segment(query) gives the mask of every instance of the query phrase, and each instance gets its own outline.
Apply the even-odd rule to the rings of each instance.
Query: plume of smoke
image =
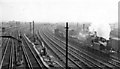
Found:
[[[89,26],[89,31],[92,32],[96,31],[97,32],[97,36],[100,37],[102,37],[106,39],[107,40],[109,40],[111,29],[109,24],[105,22],[101,22],[99,23],[92,23],[90,27]]]

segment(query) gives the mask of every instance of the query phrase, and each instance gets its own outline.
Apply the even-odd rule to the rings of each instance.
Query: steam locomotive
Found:
[[[89,46],[88,47],[102,52],[105,53],[117,53],[115,52],[120,51],[120,49],[118,45],[118,44],[120,41],[119,41],[115,39],[111,38],[108,40],[106,40],[106,39],[102,37],[97,37],[99,36],[89,34],[87,40],[88,41],[90,42],[88,42]],[[59,29],[54,29],[54,34],[58,36],[63,38],[64,36],[65,38],[65,30],[64,32]],[[76,37],[73,37],[69,35],[69,37],[72,37],[70,38],[74,39],[77,38],[75,39],[80,40]]]
[[[117,53],[118,50],[119,52],[118,42],[117,44],[118,41],[112,38],[109,38],[109,40],[106,40],[106,39],[102,37],[98,37],[98,36],[94,34],[95,35],[90,35],[91,43],[90,47],[94,49],[98,50],[105,53]],[[113,45],[113,43],[114,43],[114,44]],[[117,48],[116,49],[116,47],[117,47]]]

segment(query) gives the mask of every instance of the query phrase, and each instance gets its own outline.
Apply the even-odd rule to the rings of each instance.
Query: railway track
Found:
[[[8,38],[2,38],[2,52],[4,52],[5,51],[6,43],[8,40]],[[5,31],[7,32],[2,33],[3,37],[4,36],[10,35],[10,30]]]
[[[100,58],[99,60],[96,59],[99,62],[107,64],[108,63],[108,64],[111,64],[113,67],[117,67],[118,68],[120,67],[120,60],[112,56],[112,57],[110,57],[105,59],[103,58],[98,56],[96,56],[92,54],[90,52],[89,55],[84,53],[88,53],[87,51],[81,49],[79,50],[74,48],[74,46],[68,45],[73,48],[72,49],[76,50],[76,52],[79,52],[80,53],[80,51],[82,52],[83,51],[84,54],[89,56],[88,57],[90,56],[90,58],[93,58],[94,60],[95,58],[92,57]],[[61,40],[53,36],[55,38],[61,42],[65,44],[66,43],[60,40]],[[90,56],[90,55],[93,55],[93,57]],[[50,32],[46,34],[49,34]],[[102,61],[99,61],[102,60]],[[87,56],[86,56],[87,57]]]
[[[2,38],[2,58],[3,56],[3,52],[5,51],[7,42],[8,42],[8,38]],[[7,35],[6,33],[5,35]]]
[[[41,35],[40,36],[37,29],[39,29],[39,26],[36,30],[36,37],[41,44],[41,41],[44,42],[45,45],[47,49],[49,49],[52,54],[54,57],[55,59],[56,57],[57,63],[57,64],[60,66],[56,68],[59,68],[64,69],[65,67],[66,62],[65,64],[65,58],[63,61],[63,57],[58,54],[56,54],[56,52],[60,53],[58,51],[50,47],[52,46],[48,46],[51,44],[50,43],[43,39]]]
[[[3,40],[4,44],[2,42],[2,45],[4,45],[4,51],[3,49],[4,52],[0,66],[0,69],[18,69],[22,67],[22,69],[38,69],[36,68],[40,69],[38,68],[43,69],[47,69],[47,66],[46,68],[42,62],[41,62],[40,58],[38,58],[36,53],[32,46],[27,40],[25,37],[26,36],[24,36],[20,33],[18,31],[19,28],[16,28],[12,33],[11,31],[12,34],[11,35],[18,39],[19,39],[24,42],[21,44],[17,43],[19,42],[15,40],[15,41],[11,39],[8,38]],[[23,58],[24,64],[23,65],[25,66],[18,66],[17,64],[18,60],[16,60],[20,57],[18,56],[20,53],[18,53],[18,47],[21,46],[21,52],[23,54]],[[18,35],[20,35],[24,38],[19,38]],[[8,35],[10,34],[5,34]],[[7,33],[9,33],[8,31]]]
[[[14,63],[13,64],[14,60],[14,43],[12,39],[12,41],[11,50],[9,60],[9,69],[13,69]]]
[[[23,39],[22,37],[23,44],[22,42],[22,47],[24,54],[26,60],[28,64],[28,68],[33,69],[39,68],[41,69],[45,68],[43,69],[47,69],[47,67],[45,67],[41,60],[39,59],[41,58],[37,58],[37,55],[34,49],[33,48],[33,47],[28,41],[25,37],[26,36],[22,35]]]
[[[56,52],[60,53],[58,51],[48,46],[50,44],[48,42],[43,39],[41,37],[43,36],[38,35],[36,36],[40,39],[41,38],[42,40],[45,44],[48,49],[51,50],[55,57],[56,58],[59,60],[60,60],[61,64],[60,65],[61,67],[65,67],[65,59],[63,62],[62,57],[63,56],[59,57],[58,53],[57,55]],[[40,37],[39,37],[39,36],[40,36]]]
[[[8,55],[7,52],[9,52],[7,50],[10,50],[10,49],[8,49],[8,45],[9,45],[10,39],[9,38],[2,38],[2,59],[1,59],[0,69],[3,69],[3,67],[5,68],[3,65],[6,65],[6,67],[9,67],[8,63],[9,64],[9,61],[11,61],[9,59],[6,60],[5,61],[6,57],[10,57],[5,55]],[[7,29],[5,32],[2,33],[3,36],[11,35],[11,33],[12,32],[11,29]],[[7,62],[8,61],[8,62]],[[7,64],[7,65],[6,64]]]
[[[14,54],[14,62],[16,67],[14,68],[17,68],[17,64],[16,66],[17,62],[17,53],[18,41],[14,41],[14,52],[13,50]],[[18,40],[18,31],[17,29],[14,35],[14,38],[15,36]]]
[[[4,53],[2,59],[0,66],[1,69],[10,69],[9,66],[10,68],[10,64],[9,64],[11,61],[10,57],[12,56],[9,54],[11,51],[12,46],[11,48],[12,44],[12,43],[11,39],[7,39],[9,40],[7,41]]]
[[[34,51],[34,50],[30,48],[33,48],[29,46],[31,46],[30,43],[28,43],[26,39],[22,34],[24,32],[20,33],[22,32],[20,31],[22,28],[21,29],[19,28],[14,31],[14,35],[13,36],[18,39],[22,41],[22,43],[17,42],[19,41],[14,41],[13,44],[13,48],[11,48],[12,52],[11,50],[10,57],[11,61],[8,63],[10,63],[8,68],[10,68],[14,65],[12,64],[14,60],[15,63],[14,68],[15,69],[22,69],[20,68],[25,69],[38,69],[36,68],[40,69],[38,68],[42,69],[45,68],[43,69],[48,69],[46,67],[42,66],[42,64],[39,59],[40,58],[35,57],[37,56]],[[22,65],[19,60],[21,60],[22,57],[22,63],[23,61]],[[18,37],[21,36],[22,36],[22,38]],[[18,64],[19,61],[20,64]]]
[[[18,54],[21,54],[17,52],[19,51],[17,51],[18,49],[17,48],[21,45],[18,43],[19,42],[15,40],[15,41],[11,39],[7,38],[6,40],[5,38],[3,42],[5,43],[1,45],[5,46],[4,47],[3,53],[4,52],[0,66],[0,69],[19,69],[20,68],[21,69],[21,66],[16,65],[17,61],[18,62],[17,58],[18,60]],[[37,56],[33,53],[32,49],[29,49],[29,46],[27,44],[26,45],[22,44],[23,45],[25,46],[22,46],[23,48],[22,52],[24,52],[24,57],[23,55],[24,59],[23,59],[25,63],[24,67],[22,66],[22,69],[28,69],[42,68],[47,69],[45,67],[41,67],[40,65],[41,63],[37,60],[39,59],[35,57]],[[18,39],[19,39],[18,34],[19,36],[19,33],[17,29],[13,31],[15,32],[13,33],[14,32],[10,32],[14,34],[10,34],[13,36],[17,38]],[[26,43],[26,41],[24,38],[22,40]],[[37,63],[32,63],[35,62]],[[6,35],[8,35],[7,33]]]
[[[69,63],[70,65],[69,66],[71,66],[72,65],[72,67],[74,67],[77,66],[78,68],[87,68],[87,66],[89,66],[90,67],[90,65],[88,65],[87,63],[83,62],[83,60],[80,60],[79,64],[78,62],[74,62],[74,59],[76,59],[73,55],[73,54],[69,54],[70,57],[69,57]],[[50,42],[50,40],[47,40],[47,39],[49,39],[49,38],[46,38],[47,42],[50,42],[52,44],[52,46],[54,46],[54,50],[56,50],[60,52],[57,52],[58,53],[58,55],[62,55],[62,57],[61,58],[63,58],[64,61],[64,63],[66,59],[64,59],[65,58],[65,50],[59,47],[59,45],[55,45],[55,43],[53,44],[53,42]],[[80,65],[81,63],[82,65]],[[45,38],[42,38],[45,39]],[[42,32],[41,32],[42,33]],[[44,35],[45,35],[45,34]],[[59,47],[59,48],[58,47]],[[60,56],[59,57],[60,57]]]
[[[72,61],[74,64],[78,64],[81,65],[81,68],[87,68],[87,67],[90,67],[90,68],[94,66],[92,64],[90,65],[91,64],[85,63],[89,61],[86,61],[84,58],[84,57],[82,57],[80,58],[80,56],[78,56],[78,54],[75,53],[74,51],[71,50],[69,51],[69,56],[71,56],[71,57],[68,57],[72,59]],[[53,43],[55,43],[57,47],[59,47],[58,49],[61,49],[61,51],[64,51],[63,53],[65,52],[65,48],[60,47],[61,44],[58,45],[57,43],[55,43],[53,40],[51,40]],[[48,37],[47,39],[49,39],[49,37],[48,36],[45,36]],[[72,52],[72,54],[70,54],[70,52]],[[65,56],[65,53],[64,56]],[[95,64],[94,67],[95,67]],[[45,35],[45,34],[44,34]],[[76,54],[76,55],[75,55]],[[78,57],[77,57],[78,56]]]
[[[106,66],[111,68],[111,66],[113,67],[114,65],[110,63],[110,64],[105,63],[105,62],[103,63],[103,61],[97,60],[97,59],[93,58],[93,57],[91,57],[90,55],[86,54],[86,52],[79,51],[74,48],[71,48],[74,49],[76,52],[79,52],[80,54],[78,54],[76,53],[77,55],[80,55],[80,54],[85,55],[85,56],[82,57],[90,61],[89,62],[92,62],[93,64],[96,64],[98,67],[103,67],[104,68],[103,66],[107,67]],[[55,41],[58,41],[58,40],[50,39]],[[89,59],[96,59],[94,61]],[[66,44],[62,42],[62,44]],[[52,36],[49,36],[49,37],[52,37]],[[58,42],[59,43],[62,41]],[[47,33],[48,35],[49,33]],[[54,36],[53,38],[55,38]],[[117,66],[116,64],[115,66]],[[72,47],[72,46],[69,46]],[[72,50],[69,50],[72,51]],[[90,57],[88,58],[88,57]],[[98,62],[100,62],[98,63]],[[45,34],[44,35],[45,35]],[[48,36],[47,36],[48,37]],[[49,39],[49,38],[48,38]],[[64,48],[65,49],[65,48]],[[74,53],[75,54],[75,53]],[[99,66],[98,65],[99,65]]]
[[[9,38],[3,38],[4,40],[2,44],[3,50],[2,49],[3,53],[2,59],[0,67],[2,69],[13,69],[14,67],[14,61],[15,60],[14,56],[15,58],[14,53],[15,55],[14,51],[14,47],[15,45],[14,44],[14,40]],[[7,32],[2,35],[8,36],[6,35],[10,36],[8,35],[12,36],[11,35],[13,36],[15,32],[15,30],[10,30],[12,29],[8,30],[7,31]]]
[[[103,60],[102,63],[104,62],[113,65],[113,67],[117,67],[117,68],[120,67],[120,61],[115,58],[112,57],[112,58],[110,57],[110,58],[106,58],[110,60],[106,60],[104,58],[99,59],[99,61],[101,62],[100,60]],[[76,50],[76,52],[80,53],[80,51],[82,52],[83,51],[83,53],[88,53],[87,51],[81,49],[80,50],[74,48],[74,46],[68,45],[73,48],[70,48]],[[54,35],[53,38],[55,38],[61,42],[65,44],[66,43],[57,38]],[[101,58],[97,56],[97,57],[94,55],[94,57],[96,57],[96,58]],[[91,54],[89,53],[89,55],[88,56],[90,56],[92,58],[90,55],[93,55],[93,54]],[[50,32],[46,34],[50,34]],[[95,58],[93,58],[94,60]],[[53,34],[51,35],[52,36]],[[86,54],[87,55],[87,54]],[[87,56],[86,56],[87,57]]]

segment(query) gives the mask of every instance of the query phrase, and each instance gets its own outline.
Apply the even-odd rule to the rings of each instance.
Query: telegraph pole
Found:
[[[68,22],[66,22],[66,69],[68,69]]]
[[[85,24],[83,24],[83,32],[85,29]]]
[[[78,27],[78,22],[77,24],[77,29]]]
[[[33,42],[35,42],[34,31],[34,20],[33,23]]]
[[[30,23],[30,33],[31,31],[31,21]]]

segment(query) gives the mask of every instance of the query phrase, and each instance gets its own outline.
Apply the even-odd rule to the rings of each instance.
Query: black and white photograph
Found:
[[[0,69],[120,69],[120,15],[120,0],[0,0]]]

